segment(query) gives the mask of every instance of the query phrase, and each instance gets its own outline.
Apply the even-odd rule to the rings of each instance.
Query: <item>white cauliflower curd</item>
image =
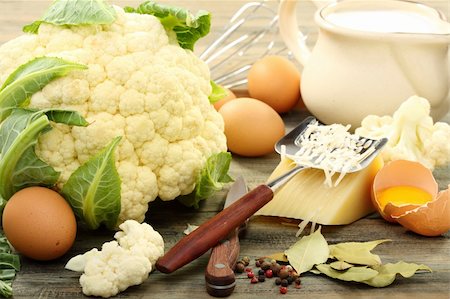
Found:
[[[362,122],[361,127],[356,129],[355,133],[365,137],[377,139],[385,136],[389,139],[387,144],[381,154],[385,162],[402,159],[419,162],[430,169],[440,166],[444,166],[450,162],[450,128],[449,124],[442,122],[433,123],[433,119],[430,116],[430,105],[427,99],[416,96],[412,96],[404,102],[392,116],[384,116],[368,115]]]
[[[159,233],[152,228],[149,224],[145,223],[140,224],[132,220],[127,220],[119,226],[122,231],[117,232],[114,237],[117,240],[104,243],[101,250],[95,248],[81,255],[73,257],[66,265],[66,269],[80,272],[84,272],[80,277],[80,283],[84,294],[87,295],[101,296],[107,298],[118,294],[133,285],[138,285],[144,282],[148,277],[157,259],[163,255],[164,251],[164,244],[163,239]]]
[[[42,135],[39,139],[36,151],[39,157],[62,174],[57,182],[60,189],[67,180],[72,172],[107,145],[115,137],[122,136],[115,157],[117,170],[121,179],[121,207],[119,223],[129,219],[143,221],[150,202],[158,196],[163,200],[170,200],[193,191],[197,176],[208,157],[215,153],[226,151],[226,143],[223,120],[210,103],[208,97],[212,91],[208,67],[192,51],[181,48],[172,35],[166,31],[158,18],[148,14],[126,13],[122,8],[114,7],[117,15],[115,21],[108,25],[58,26],[42,22],[37,34],[25,34],[0,46],[0,85],[19,66],[36,57],[51,56],[86,65],[87,70],[77,70],[53,81],[31,97],[29,108],[57,108],[77,110],[90,124],[86,127],[71,127],[61,124],[54,124],[54,129]]]

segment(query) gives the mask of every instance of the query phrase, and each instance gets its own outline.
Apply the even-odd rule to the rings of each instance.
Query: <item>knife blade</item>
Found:
[[[235,265],[238,258],[240,249],[239,240],[239,233],[247,226],[248,218],[243,224],[232,231],[228,236],[228,237],[220,241],[216,246],[212,248],[209,261],[205,271],[205,280],[207,292],[212,296],[219,297],[225,297],[230,295],[233,291],[236,284],[234,270]],[[238,177],[229,189],[224,205],[224,209],[249,192],[243,177]]]

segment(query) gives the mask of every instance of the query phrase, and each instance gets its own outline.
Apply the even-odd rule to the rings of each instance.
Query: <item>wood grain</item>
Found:
[[[378,246],[374,251],[381,256],[383,262],[394,262],[400,260],[425,264],[433,268],[433,273],[420,274],[408,279],[399,278],[390,287],[378,289],[353,283],[343,283],[321,276],[306,274],[302,279],[303,289],[289,288],[288,293],[283,298],[392,298],[450,298],[450,233],[434,238],[421,237],[408,231],[400,226],[387,223],[375,213],[350,225],[342,226],[326,226],[321,229],[329,243],[353,241],[366,241],[378,239],[392,239],[392,241]],[[14,284],[15,298],[83,298],[78,280],[80,274],[64,270],[64,265],[73,256],[99,246],[104,242],[113,239],[113,232],[102,230],[91,232],[80,230],[74,247],[63,258],[50,262],[37,262],[22,257],[22,268]],[[169,275],[156,271],[142,285],[130,288],[116,298],[212,298],[206,293],[204,276],[209,254],[207,253],[181,269]],[[190,209],[182,206],[175,201],[169,202],[156,201],[152,203],[145,220],[164,236],[166,250],[175,245],[183,236],[183,231],[188,223],[198,225],[214,216],[222,207],[226,192],[223,190],[202,204],[199,210]],[[249,256],[252,260],[261,256],[283,251],[295,242],[298,220],[267,217],[260,216],[251,218],[245,236],[240,239],[241,256]],[[0,44],[20,34],[22,26],[37,19],[51,1],[43,0],[0,0]],[[264,182],[279,161],[279,157],[274,153],[260,158],[247,158],[234,156],[231,168],[231,176],[243,175],[251,189]],[[234,11],[246,1],[187,1],[165,1],[189,7],[193,10],[203,8],[213,11],[213,27],[210,35],[196,48],[199,53],[220,34],[222,28]],[[232,298],[274,298],[279,295],[278,289],[270,278],[264,283],[251,285],[245,275],[238,275]],[[307,39],[310,45],[314,44],[317,35],[312,16],[315,8],[307,1],[302,1],[300,25],[306,27],[311,36]],[[297,108],[283,116],[288,130],[301,121],[309,113],[303,109]],[[434,170],[441,190],[450,183],[450,167]],[[450,2],[446,0],[423,1],[439,9],[448,17],[450,13]],[[120,5],[136,5],[137,1],[111,1]],[[450,114],[445,117],[445,122],[450,122]]]

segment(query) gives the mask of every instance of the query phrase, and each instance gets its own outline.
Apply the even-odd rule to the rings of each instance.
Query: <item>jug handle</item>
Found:
[[[296,11],[297,0],[280,0],[278,8],[279,26],[280,34],[284,42],[295,58],[297,60],[304,66],[305,66],[311,54],[311,52],[306,44],[306,36],[302,32],[298,30],[298,25]],[[326,1],[310,0],[319,8],[336,1]]]

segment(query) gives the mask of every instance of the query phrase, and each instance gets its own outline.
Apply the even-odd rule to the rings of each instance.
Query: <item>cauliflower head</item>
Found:
[[[377,139],[383,137],[388,137],[388,142],[381,154],[385,162],[402,159],[419,162],[430,169],[434,169],[437,166],[442,166],[450,162],[450,128],[449,124],[442,122],[433,123],[433,119],[430,116],[430,105],[427,99],[416,96],[412,96],[402,104],[392,116],[382,116],[368,115],[362,122],[361,127],[356,129],[355,133],[365,137]]]
[[[159,233],[152,228],[149,224],[145,223],[140,224],[133,220],[127,220],[118,227],[122,230],[115,234],[116,241],[105,242],[102,246],[101,251],[95,248],[89,251],[84,254],[73,257],[66,265],[67,269],[80,272],[84,272],[80,277],[80,282],[84,295],[100,296],[105,298],[113,296],[133,285],[139,285],[147,279],[157,259],[164,254],[164,244],[163,239]]]
[[[114,137],[123,136],[116,152],[116,166],[121,179],[121,208],[119,223],[129,219],[143,221],[150,202],[158,196],[163,200],[171,200],[180,195],[189,194],[194,189],[197,176],[209,155],[227,150],[223,120],[210,103],[208,97],[211,93],[210,75],[207,65],[194,55],[192,51],[181,48],[172,35],[165,30],[158,18],[148,14],[126,13],[121,7],[114,7],[117,15],[115,21],[108,25],[59,26],[42,23],[37,34],[26,34],[10,41],[0,47],[0,84],[20,65],[36,57],[51,56],[86,65],[88,70],[72,72],[68,75],[53,81],[31,97],[29,107],[34,108],[56,108],[77,110],[90,124],[86,127],[71,127],[55,124],[54,129],[40,137],[36,150],[39,157],[61,173],[57,187],[62,188],[72,172],[107,145]]]

